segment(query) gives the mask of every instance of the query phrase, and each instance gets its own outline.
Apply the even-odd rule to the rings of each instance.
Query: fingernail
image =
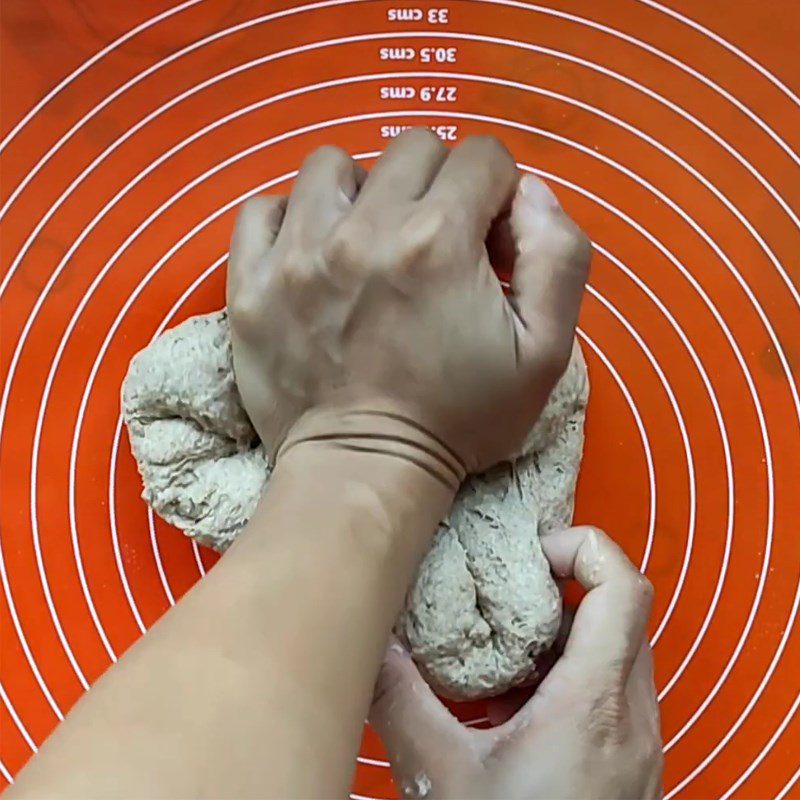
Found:
[[[409,657],[410,653],[396,637],[392,634],[387,649],[387,655],[391,653],[405,657]]]
[[[589,559],[591,559],[591,563],[587,565],[588,580],[593,585],[597,584],[602,563],[602,557],[597,532],[594,528],[590,528],[587,534],[586,540],[589,553]]]
[[[530,204],[536,206],[542,210],[549,210],[560,208],[560,204],[555,194],[545,182],[533,175],[528,174],[521,179],[520,188],[522,194]]]

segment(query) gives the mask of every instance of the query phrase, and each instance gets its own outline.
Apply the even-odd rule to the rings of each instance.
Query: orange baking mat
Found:
[[[216,561],[148,512],[119,415],[119,387],[131,356],[168,325],[223,305],[223,265],[235,207],[256,191],[287,191],[302,157],[315,146],[334,142],[368,163],[404,125],[430,125],[451,144],[487,131],[504,139],[524,169],[543,175],[596,244],[596,258],[579,329],[593,385],[576,519],[600,524],[617,538],[658,587],[652,628],[665,743],[667,797],[800,797],[798,582],[800,575],[800,291],[800,4],[795,0],[546,0],[540,5],[514,0],[326,0],[302,5],[279,0],[2,0],[2,71],[2,299],[0,465],[2,470],[0,780],[7,784],[89,685]],[[366,731],[352,797],[395,797],[381,744]],[[462,710],[469,724],[484,724],[480,704]]]

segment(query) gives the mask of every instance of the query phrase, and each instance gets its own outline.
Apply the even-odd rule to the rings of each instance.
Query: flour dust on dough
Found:
[[[434,689],[455,700],[496,695],[534,679],[538,657],[554,643],[561,619],[561,598],[541,548],[539,536],[571,524],[575,486],[582,453],[584,419],[589,387],[584,360],[576,342],[569,365],[515,462],[466,479],[446,520],[442,522],[412,584],[395,630]],[[133,451],[144,484],[143,497],[159,516],[202,544],[224,552],[250,517],[271,471],[265,453],[241,403],[235,383],[227,314],[222,311],[191,318],[160,336],[133,358],[123,385],[122,408]]]

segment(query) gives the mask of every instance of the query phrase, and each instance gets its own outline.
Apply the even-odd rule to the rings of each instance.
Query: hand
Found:
[[[652,600],[652,587],[608,536],[591,528],[576,528],[542,538],[543,545],[556,576],[574,577],[588,590],[574,617],[563,653],[529,700],[509,721],[489,730],[467,729],[456,720],[426,685],[409,656],[396,644],[390,646],[377,684],[370,719],[384,741],[400,791],[407,797],[522,800],[599,799],[648,800],[661,797],[662,754],[658,708],[653,679],[651,651],[644,634]]]
[[[271,456],[309,439],[360,451],[390,451],[412,461],[417,459],[457,486],[466,471],[476,472],[516,453],[568,361],[590,258],[588,240],[560,208],[552,192],[534,176],[520,179],[513,158],[496,138],[472,137],[451,152],[430,132],[416,128],[394,139],[368,176],[344,151],[329,147],[319,149],[305,161],[289,198],[266,196],[249,201],[241,211],[232,242],[228,276],[228,297],[235,372],[243,403]],[[506,219],[493,230],[500,247],[516,253],[511,295],[507,300],[491,266],[485,242],[497,217]]]

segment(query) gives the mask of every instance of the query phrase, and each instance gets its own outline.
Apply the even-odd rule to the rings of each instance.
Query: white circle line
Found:
[[[63,720],[64,716],[43,678],[30,649],[29,644],[22,628],[13,598],[4,559],[2,541],[4,537],[0,536],[0,577],[13,625],[31,671],[49,706],[59,721]]]
[[[127,577],[127,573],[121,553],[119,541],[116,535],[117,528],[116,517],[116,499],[113,485],[109,484],[108,499],[109,518],[112,534],[112,548],[117,569],[126,599],[133,615],[135,621],[142,635],[146,634],[147,628],[144,623],[134,597]],[[110,458],[110,469],[114,468],[117,462],[120,436],[116,435],[113,440]],[[71,534],[77,541],[77,526]],[[73,486],[70,486],[70,502],[72,502]],[[78,553],[80,549],[78,545]]]
[[[257,17],[215,33],[189,45],[136,75],[95,107],[77,123],[54,145],[17,186],[0,210],[0,220],[19,194],[41,168],[79,128],[120,95],[149,75],[177,59],[218,39],[241,30],[280,18],[289,14],[364,1],[360,0],[327,0],[322,2]],[[536,5],[529,5],[511,0],[472,0],[477,2],[508,6],[568,20],[577,24],[592,28],[627,42],[663,59],[699,80],[744,113],[781,147],[796,163],[800,163],[798,157],[780,136],[748,107],[713,81],[676,58],[635,37],[587,18]],[[769,192],[799,227],[800,221],[795,217],[791,208],[771,187],[746,159],[739,159],[741,163]],[[395,37],[396,33],[378,34],[369,34],[367,38]],[[428,31],[416,35],[435,36],[440,32]],[[703,126],[704,132],[713,137],[713,132]],[[719,138],[718,143],[727,149],[728,145]],[[617,73],[606,71],[606,73],[621,78]],[[1,296],[6,286],[2,283],[0,289]],[[736,150],[729,149],[730,154],[736,156]],[[564,58],[571,59],[567,54],[562,54]],[[582,63],[579,58],[575,63]]]
[[[189,0],[146,20],[113,41],[92,56],[50,90],[21,118],[0,142],[0,154],[37,113],[65,88],[84,72],[109,53],[146,29],[183,10],[204,0]]]
[[[756,400],[757,392],[754,399],[759,417],[767,455],[766,465],[768,474],[769,508],[768,527],[760,577],[755,596],[745,627],[732,656],[709,694],[681,729],[664,747],[666,753],[688,731],[714,698],[729,674],[736,662],[751,628],[761,599],[771,553],[774,516],[774,506],[772,464],[769,445],[769,440],[765,427],[760,405]],[[679,668],[659,695],[659,699],[663,699],[685,669],[692,657],[710,623],[713,613],[722,590],[722,579],[717,584],[711,606],[695,642]],[[755,695],[737,721],[718,746],[717,752],[724,746],[749,713],[766,685],[766,681],[762,681]],[[726,549],[723,559],[723,577],[727,567],[730,550],[730,538],[726,538]],[[739,363],[753,392],[754,388],[750,374],[745,364]],[[708,758],[690,777],[686,782],[696,776],[712,759]],[[786,641],[786,632],[775,655],[778,660]],[[790,620],[792,624],[797,608],[798,593]],[[778,661],[775,658],[768,672],[767,681]],[[643,235],[650,239],[649,232],[642,231]],[[683,784],[672,792],[682,789]],[[632,219],[631,225],[638,226]]]
[[[115,478],[123,419],[119,415],[112,444],[108,493],[109,522],[118,573],[125,589],[126,598],[142,634],[147,630],[130,588],[125,567],[120,555],[116,509]],[[158,261],[154,267],[150,269],[144,279],[146,281],[187,241],[197,232],[227,211],[233,209],[247,198],[289,179],[296,175],[297,170],[292,170],[276,177],[239,196],[216,211],[204,220],[202,225],[198,224],[163,256]],[[80,432],[88,398],[88,393],[85,389],[78,413],[71,450],[69,480],[69,514],[71,535],[77,543],[78,535],[76,521],[75,496],[76,466]],[[225,254],[196,279],[184,294],[188,296],[189,291],[226,258]],[[154,549],[154,556],[159,559],[157,543],[151,526],[151,545]],[[85,387],[91,387],[97,371],[94,367]],[[141,286],[137,286],[133,300],[141,292]],[[132,302],[130,295],[125,304],[126,310]],[[165,588],[165,594],[169,600],[170,594]],[[85,598],[87,602],[91,602],[91,596]],[[173,311],[179,306],[175,303]],[[158,335],[157,331],[152,338]]]
[[[735,722],[719,742],[715,745],[710,754],[664,798],[668,800],[693,780],[716,756],[728,743],[744,722],[762,695],[780,660],[787,644],[800,607],[800,581],[798,581],[793,603],[787,624],[768,668],[755,691]],[[722,675],[715,685],[714,691],[726,680],[732,665]],[[692,723],[706,709],[702,704],[687,724]],[[758,588],[763,590],[763,582],[767,576],[763,566]],[[751,624],[755,614],[752,612],[747,624]],[[741,648],[743,640],[739,640],[737,651]]]
[[[522,9],[569,21],[601,32],[632,45],[665,61],[697,80],[732,104],[755,124],[777,144],[796,164],[800,166],[800,158],[780,135],[738,98],[710,78],[674,56],[643,40],[597,21],[559,10],[512,0],[470,0],[474,2],[495,4]]]
[[[642,351],[646,359],[651,365],[660,381],[675,414],[682,437],[690,476],[690,506],[694,507],[694,471],[690,445],[686,435],[683,417],[671,386],[654,355],[634,327],[613,304],[591,285],[587,284],[587,293],[594,297],[624,328]],[[639,567],[642,572],[646,573],[655,536],[657,485],[655,478],[655,467],[645,426],[635,403],[631,408],[643,442],[648,474],[649,488],[648,528],[644,552]],[[606,255],[610,255],[609,251],[593,241],[593,248]],[[627,386],[624,390],[627,400],[629,396]],[[527,171],[534,172],[533,168]]]
[[[610,118],[627,129],[631,129],[632,132],[648,141],[659,149],[666,152],[671,157],[673,157],[686,168],[693,169],[692,168],[669,150],[664,148],[645,134],[615,118],[608,115]],[[732,263],[729,259],[725,259],[726,263],[729,267],[746,293],[749,292],[749,288],[741,278],[738,273],[733,267]],[[158,159],[146,170],[136,178],[136,182],[142,179],[147,172],[155,168],[163,160],[169,156],[170,152],[166,154],[159,159]],[[211,126],[207,126],[206,129],[193,135],[195,137],[202,135],[203,131],[207,130],[208,128],[212,128],[221,124],[223,124],[233,115],[229,115],[222,118]],[[567,102],[572,102],[580,107],[584,107],[595,112],[599,111],[577,101],[571,101],[573,99],[560,97]],[[70,248],[70,252],[67,253],[59,266],[60,269],[71,255],[72,252],[76,249],[78,242],[77,242]],[[267,101],[261,101],[261,104],[265,105],[287,95],[287,93],[283,93],[283,95],[278,95],[272,98],[268,98]],[[785,357],[781,348],[777,340],[774,340],[777,346],[777,352],[782,361],[785,361]],[[260,104],[253,104],[253,106],[249,106],[239,110],[236,114],[238,115],[249,112],[253,107]],[[800,402],[797,397],[796,389],[794,390],[795,400],[795,404],[798,409],[798,413],[800,416]],[[519,84],[518,88],[526,89],[529,91],[537,91],[536,87],[527,87],[523,84]],[[419,75],[423,76],[433,74],[441,75],[443,73],[407,73],[413,75]],[[708,183],[701,175],[700,178],[708,187],[714,191],[718,191]],[[180,147],[179,148],[185,145],[193,137],[187,137],[189,138],[176,147]],[[600,153],[595,155],[605,161],[606,159],[610,163],[614,163],[604,157]],[[475,76],[461,76],[465,79],[474,79],[481,80]],[[784,364],[784,368],[787,374],[787,377],[791,375],[786,364]],[[43,291],[45,294],[49,291],[50,285],[50,281]],[[343,79],[344,83],[354,82],[354,79]],[[3,420],[3,412],[0,410],[0,420]],[[308,91],[312,87],[305,87],[302,91]],[[118,198],[120,193],[116,196],[112,202],[113,204]],[[59,271],[58,267],[56,271],[51,277],[54,277]],[[131,188],[136,183],[128,185],[127,189]],[[38,309],[36,308],[30,313],[34,314]],[[316,84],[315,88],[317,87],[326,84]],[[717,252],[721,254],[721,251],[717,248],[715,248]],[[602,112],[598,112],[603,116],[607,116]],[[396,112],[401,115],[406,112]],[[368,76],[369,80],[375,76]],[[695,230],[700,231],[695,225]],[[364,80],[368,78],[360,78],[360,80]],[[590,152],[588,148],[583,148]],[[88,230],[83,233],[88,234]],[[380,77],[386,77],[385,73],[384,75]],[[763,315],[761,320],[764,321]],[[750,301],[754,303],[754,299]],[[710,242],[710,239],[706,240]],[[488,82],[493,82],[493,80]],[[747,223],[748,227],[749,223]],[[12,365],[13,367],[13,360]]]
[[[674,323],[673,328],[680,337],[695,362],[712,403],[720,430],[728,483],[727,500],[728,506],[725,553],[716,593],[705,622],[710,623],[724,582],[732,540],[735,509],[734,502],[735,497],[732,462],[728,437],[722,414],[706,372],[684,332]],[[714,305],[680,262],[668,248],[648,231],[626,214],[602,199],[574,184],[563,184],[588,197],[620,218],[657,248],[687,279],[712,313],[736,356],[738,347],[732,334]],[[667,684],[659,699],[663,699],[683,672],[700,643],[707,627],[707,623],[701,630],[685,660]],[[673,595],[666,613],[653,638],[653,645],[658,642],[676,606],[680,592]],[[691,554],[691,541],[681,568],[679,583],[682,587],[687,572]],[[760,408],[757,392],[753,384],[748,383],[755,407]],[[771,462],[771,455],[768,438],[764,438],[766,459]],[[746,365],[740,358],[739,363],[747,381],[749,374]],[[675,319],[664,307],[662,311],[672,323]],[[631,272],[628,276],[641,287],[639,279]],[[556,177],[542,172],[544,177],[564,183]],[[767,435],[762,426],[762,437]],[[690,526],[690,532],[693,536],[694,527]]]
[[[681,116],[714,140],[750,172],[789,216],[799,229],[800,221],[786,202],[755,168],[722,138],[702,122],[666,98],[632,79],[587,60],[556,50],[513,40],[475,34],[438,32],[434,35],[442,38],[486,42],[514,47],[560,58],[580,65],[630,86]],[[79,177],[73,181],[36,226],[15,258],[0,285],[0,297],[28,249],[44,225],[67,196],[89,171],[151,118],[161,113],[168,107],[209,85],[260,63],[265,63],[287,55],[352,42],[397,38],[397,32],[345,37],[308,44],[265,56],[224,72],[193,87],[153,112],[120,137],[89,165]],[[800,291],[794,285],[780,262],[760,235],[724,194],[706,180],[688,163],[667,149],[678,162],[709,189],[739,220],[756,240],[770,260],[799,307]],[[408,31],[401,34],[406,38],[431,37],[430,32],[416,32]],[[514,85],[515,81],[494,80],[501,85]],[[334,3],[364,1],[360,0],[325,0]],[[353,79],[340,79],[343,85]],[[579,107],[585,107],[578,100],[574,102]],[[355,77],[364,81],[364,75]],[[5,210],[0,209],[0,218]]]
[[[781,791],[776,797],[775,800],[783,800],[788,794],[800,778],[800,767],[798,767],[794,774],[787,782]]]
[[[580,101],[513,81],[494,78],[490,82],[553,97],[610,120],[652,145],[678,163],[698,180],[728,208],[754,238],[777,270],[796,302],[800,307],[800,294],[771,249],[750,223],[720,190],[708,181],[691,165],[671,150],[643,132],[615,117]],[[150,118],[164,110],[163,105],[120,137],[89,165],[67,188],[39,221],[14,259],[0,286],[1,296],[35,238],[65,199],[93,168]],[[439,33],[441,37],[493,42],[549,54],[579,63],[595,71],[606,74],[636,88],[686,118],[686,112],[666,99],[626,77],[593,63],[562,52],[510,40],[475,35]],[[192,88],[170,101],[166,105],[177,103],[180,98],[198,91],[234,73],[261,63],[265,63],[292,53],[308,49],[316,49],[345,42],[360,41],[366,37],[360,36],[324,41],[268,55],[227,71]],[[480,80],[486,77],[462,73],[418,72],[380,73],[380,78],[398,77],[451,76],[466,80]],[[297,94],[298,89],[279,94],[239,110],[216,121],[214,126],[223,125],[231,117],[248,113],[253,109]],[[332,85],[344,85],[378,78],[375,74],[358,76],[314,84],[316,88]],[[174,148],[150,164],[148,168],[136,176],[137,183],[172,154]],[[191,141],[190,137],[176,146],[179,150]],[[198,137],[213,126],[208,126],[193,135]],[[386,34],[374,34],[369,40],[384,38]],[[406,32],[403,36],[413,38],[419,35],[413,32]],[[715,140],[720,138],[712,131],[704,129]],[[312,87],[303,87],[300,93],[310,91]],[[769,184],[764,184],[770,192],[775,192]],[[49,281],[44,290],[46,294],[51,286]],[[69,249],[74,252],[80,240]],[[703,125],[688,115],[697,125]],[[783,356],[782,350],[778,350],[779,357]],[[796,223],[800,223],[790,210]],[[37,304],[32,313],[38,312]],[[341,3],[347,0],[334,0]],[[725,148],[731,148],[724,142]],[[129,187],[136,185],[135,181]]]
[[[175,598],[168,581],[164,568],[163,563],[156,540],[155,529],[151,526],[149,539],[154,555],[154,559],[161,584],[170,607],[175,606]]]
[[[583,331],[579,327],[576,334],[584,340],[608,370],[623,395],[635,421],[641,439],[649,469],[651,486],[654,485],[651,451],[645,427],[635,402],[626,383],[602,349]],[[121,437],[122,419],[121,414],[117,421],[116,431],[113,444],[113,456],[109,482],[110,486],[115,484],[115,468],[119,441]],[[592,294],[613,310],[614,314],[630,333],[634,330],[630,324],[613,305],[597,291],[593,289]],[[388,767],[390,763],[360,756],[356,759],[361,763]],[[202,273],[202,278],[207,278],[210,273],[219,267],[225,257],[221,257]],[[462,722],[466,726],[474,726],[488,721],[487,716]],[[658,363],[645,345],[645,354],[652,363]],[[171,320],[168,315],[158,326],[161,331]],[[200,279],[195,279],[193,286],[200,284]],[[638,337],[634,340],[641,345],[643,341]],[[252,194],[262,190],[259,186]],[[156,332],[150,341],[160,334]],[[531,168],[526,168],[532,172]]]
[[[681,14],[673,9],[667,7],[653,0],[636,0],[671,17],[692,28],[718,44],[742,60],[759,73],[783,93],[787,97],[800,107],[800,98],[794,93],[770,71],[743,51],[718,34],[694,20]]]
[[[203,38],[173,53],[142,71],[112,92],[76,123],[50,148],[14,190],[0,209],[1,220],[12,203],[41,169],[81,127],[126,91],[163,67],[202,47],[226,36],[262,23],[311,10],[365,2],[370,0],[325,0],[284,10],[246,21]],[[5,282],[0,285],[0,297],[4,290]]]
[[[703,32],[749,63],[783,91],[786,94],[797,102],[796,96],[792,93],[768,71],[741,51],[730,45],[723,39],[707,29],[675,12],[665,8],[657,3],[650,2],[643,0],[648,5],[661,10]]]
[[[26,727],[17,713],[6,692],[4,686],[0,682],[0,697],[13,722],[32,752],[37,752],[37,747]]]
[[[115,320],[97,357],[85,389],[85,398],[91,392],[96,372],[112,337],[123,316],[132,305],[144,287],[165,262],[162,258],[148,273],[129,297]],[[621,388],[631,407],[642,441],[647,462],[651,497],[655,495],[654,469],[647,435],[640,415],[626,387],[622,383]],[[151,340],[161,332],[187,296],[211,271],[221,265],[227,255],[223,255],[200,275],[175,304],[159,326]],[[196,227],[204,227],[230,206],[237,205],[244,199],[294,175],[297,171],[293,171],[247,192],[216,211]],[[113,510],[115,502],[114,492],[116,464],[122,421],[120,416],[117,423],[113,446],[112,466],[109,478],[109,508]],[[651,353],[638,336],[636,340],[660,376],[672,401],[675,412],[682,423],[682,418],[669,385]],[[82,402],[74,435],[74,446],[77,448],[83,423],[85,404]],[[631,333],[635,333],[627,321],[597,291],[593,293],[603,301]],[[654,507],[652,509],[648,532],[648,549],[652,538],[654,523]],[[367,153],[356,156],[356,158],[367,158],[379,153]],[[681,425],[684,435],[685,447],[688,447],[688,438],[685,434],[685,427]],[[112,535],[116,538],[116,525],[114,516]],[[71,479],[76,474],[74,466],[71,470]],[[74,495],[71,485],[70,494],[71,503]],[[531,171],[526,165],[519,165]],[[182,242],[188,238],[183,236]]]
[[[357,758],[357,762],[362,764],[374,766],[379,767],[389,768],[391,766],[389,761],[376,759],[358,755]]]
[[[589,285],[586,289],[616,318],[631,335],[653,367],[663,386],[677,419],[681,431],[688,464],[692,458],[684,421],[671,386],[657,361],[641,337],[614,305]],[[633,414],[641,435],[648,472],[649,496],[648,526],[645,549],[640,569],[646,571],[655,531],[656,503],[656,488],[655,473],[651,450],[645,429],[637,410],[633,408]],[[161,334],[191,292],[227,259],[227,253],[202,272],[182,295],[159,325],[151,341]],[[147,512],[151,541],[155,541],[154,516],[152,508],[148,506]],[[694,471],[690,466],[690,504],[694,505]],[[618,260],[601,246],[595,243],[596,248],[619,264]],[[119,417],[115,435],[121,435],[121,417]],[[376,154],[358,154],[355,159],[371,157]],[[158,548],[154,546],[154,556],[160,562]],[[76,435],[79,435],[83,422],[79,420]],[[192,543],[196,553],[198,547],[192,538]],[[165,593],[169,600],[171,593],[165,588]],[[529,167],[519,165],[532,172]],[[91,391],[91,384],[86,390]],[[110,474],[110,481],[114,474]],[[159,574],[163,574],[160,567]]]
[[[525,87],[524,85],[520,85],[520,88],[526,88],[530,91],[533,90],[532,87]],[[247,112],[243,110],[239,110],[241,111],[236,113],[245,113]],[[782,356],[782,351],[779,350],[779,356]],[[351,79],[348,79],[344,82],[351,82]],[[220,122],[214,124],[222,124],[222,121],[218,121]],[[273,102],[276,98],[270,98]],[[645,136],[645,138],[649,139],[650,138]],[[474,78],[476,76],[469,76]],[[578,103],[578,105],[584,105],[579,103]],[[423,74],[423,75],[428,73],[420,73]],[[616,121],[619,123],[622,121]],[[155,165],[151,165],[152,168]],[[249,109],[251,107],[248,107],[248,111]],[[142,176],[138,176],[136,177],[140,177]],[[47,286],[46,289],[44,290],[47,290]],[[225,119],[224,117],[223,120]],[[634,131],[636,130],[635,128]]]
[[[798,694],[794,702],[776,730],[759,754],[739,777],[720,798],[720,800],[727,800],[750,776],[767,755],[786,729],[800,705],[800,694]]]

